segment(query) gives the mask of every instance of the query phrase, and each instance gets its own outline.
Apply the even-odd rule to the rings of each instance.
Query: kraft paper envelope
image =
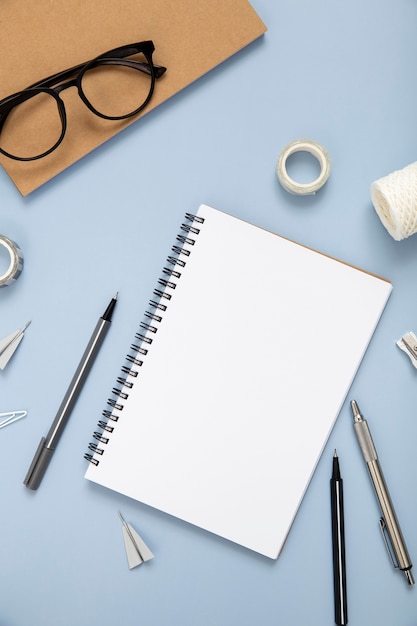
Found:
[[[87,61],[101,53],[121,45],[151,39],[155,44],[154,63],[168,67],[166,74],[156,82],[156,89],[150,104],[145,110],[145,114],[266,32],[266,27],[247,0],[128,0],[36,0],[6,0],[1,6],[0,69],[0,99],[27,87],[31,84],[57,72]],[[119,122],[103,120],[90,112],[81,101],[75,88],[62,92],[68,119],[68,127],[63,143],[50,155],[33,162],[18,162],[0,155],[0,162],[23,196],[28,194],[127,126],[135,119]]]

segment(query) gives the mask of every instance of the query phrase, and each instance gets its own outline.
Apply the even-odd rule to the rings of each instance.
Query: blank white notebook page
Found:
[[[109,443],[97,444],[103,454],[94,454],[85,476],[91,480],[274,559],[279,555],[318,460],[392,289],[391,283],[202,204],[196,215],[205,221],[191,223],[200,232],[185,235],[196,243],[185,243],[184,267],[175,266],[181,277],[165,277],[177,285],[165,288],[171,300],[162,299],[167,311],[153,311],[163,319],[159,322],[146,320],[158,331],[145,333],[153,342],[142,346],[148,350],[141,367],[133,367],[139,375],[126,377],[133,386],[121,389],[129,397],[115,399],[124,409],[110,409],[118,421],[108,421],[115,431],[104,434]]]

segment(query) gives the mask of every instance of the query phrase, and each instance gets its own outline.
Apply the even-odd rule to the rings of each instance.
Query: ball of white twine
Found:
[[[417,162],[409,165],[402,170],[398,170],[384,177],[377,180],[371,184],[371,196],[374,207],[382,223],[391,236],[398,241],[406,238],[417,232]]]

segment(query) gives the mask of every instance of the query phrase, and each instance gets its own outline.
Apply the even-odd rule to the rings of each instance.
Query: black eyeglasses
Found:
[[[155,48],[151,40],[123,46],[106,52],[87,62],[61,72],[40,81],[23,90],[5,98],[0,101],[0,152],[7,157],[20,161],[29,161],[39,159],[51,153],[62,143],[67,127],[67,121],[64,103],[60,97],[62,91],[71,87],[77,87],[79,96],[92,113],[107,120],[123,120],[134,116],[144,109],[152,98],[156,79],[161,77],[166,71],[165,67],[153,65],[152,54]],[[128,58],[139,55],[139,60]]]

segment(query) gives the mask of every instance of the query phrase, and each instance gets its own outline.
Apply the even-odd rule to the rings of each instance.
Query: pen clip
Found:
[[[2,428],[26,416],[27,415],[27,411],[23,410],[20,411],[14,411],[10,412],[0,413],[0,418],[5,418],[0,421],[0,428]]]
[[[394,557],[394,552],[391,541],[384,518],[380,517],[379,523],[382,535],[389,557],[392,564],[395,569],[399,569],[399,565],[396,561]]]

